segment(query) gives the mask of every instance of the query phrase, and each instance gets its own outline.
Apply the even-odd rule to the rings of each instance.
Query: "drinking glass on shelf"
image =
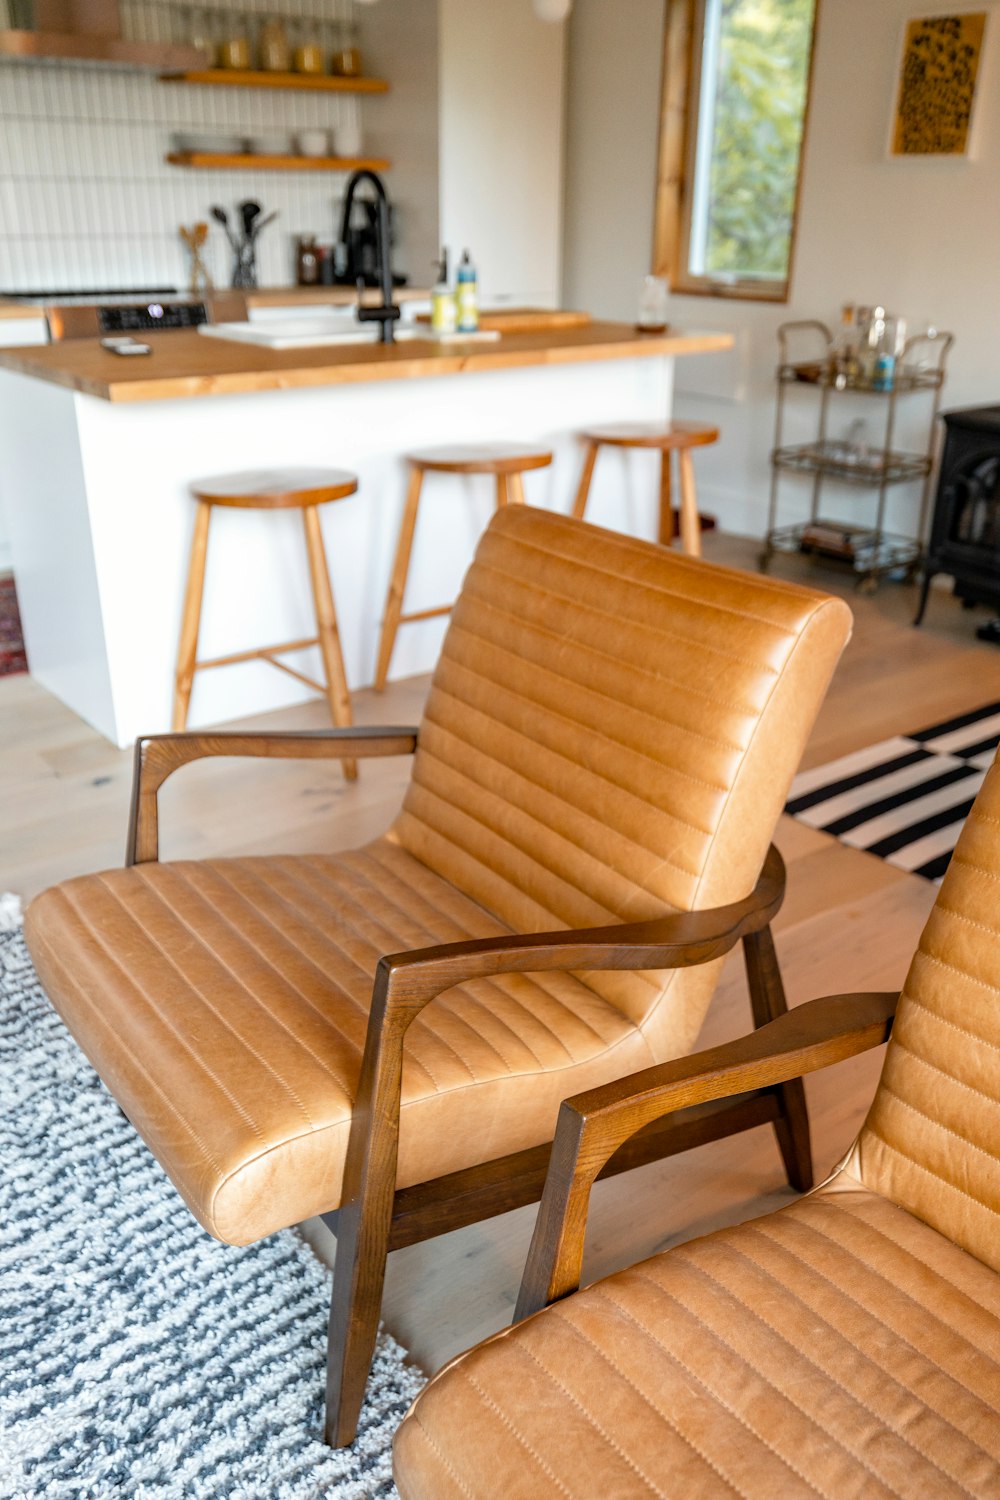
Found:
[[[666,330],[669,289],[665,278],[653,275],[646,275],[643,279],[640,286],[637,326],[640,331],[659,333]]]

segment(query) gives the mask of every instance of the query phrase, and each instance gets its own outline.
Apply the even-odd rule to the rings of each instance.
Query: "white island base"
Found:
[[[174,669],[194,510],[187,487],[192,479],[239,469],[298,464],[343,467],[358,473],[359,492],[320,511],[350,688],[372,683],[380,625],[406,485],[405,453],[427,445],[504,440],[552,446],[554,465],[525,476],[528,503],[566,512],[572,504],[582,461],[576,432],[586,424],[665,418],[671,409],[672,357],[641,357],[207,397],[114,402],[10,370],[0,370],[0,484],[8,518],[31,675],[119,747],[170,727]],[[298,512],[253,513],[216,508],[212,520],[199,656],[207,658],[315,633],[301,521]],[[495,501],[490,479],[429,475],[425,482],[405,605],[408,612],[453,600]],[[259,660],[196,674],[188,726],[215,724],[303,701],[310,691]],[[658,513],[658,454],[603,451],[596,467],[587,519],[653,539]],[[447,621],[438,619],[401,626],[391,664],[394,679],[431,670]],[[288,658],[300,670],[323,677],[316,648]]]

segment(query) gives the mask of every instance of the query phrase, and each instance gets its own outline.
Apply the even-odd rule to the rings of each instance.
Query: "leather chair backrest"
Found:
[[[902,995],[876,1098],[846,1167],[869,1188],[893,1200],[995,1270],[1000,1271],[1000,765],[995,761],[971,810],[912,963]]]
[[[850,633],[851,615],[845,603],[800,587],[688,558],[667,549],[533,508],[506,507],[483,536],[450,623],[423,719],[412,778],[393,836],[422,861],[517,931],[639,920],[739,899],[751,890],[835,664]],[[587,981],[646,1031],[653,1057],[673,1056],[691,1047],[715,982],[715,965],[671,975],[591,975]]]

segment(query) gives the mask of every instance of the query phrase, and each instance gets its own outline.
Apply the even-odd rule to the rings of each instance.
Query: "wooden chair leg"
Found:
[[[681,503],[680,508],[680,526],[682,549],[688,556],[701,557],[701,535],[692,455],[690,449],[680,449],[679,455]]]
[[[325,1441],[333,1448],[348,1446],[354,1439],[377,1340],[388,1248],[390,1220],[361,1204],[346,1205],[338,1211],[337,1242],[329,1322],[326,1390]]]
[[[510,498],[508,490],[507,475],[500,473],[495,476],[496,488],[496,508],[498,510],[506,506]]]
[[[197,501],[176,668],[172,728],[173,732],[183,732],[186,728],[196,662],[205,573],[211,506],[205,502]]]
[[[347,727],[353,723],[350,696],[347,684],[334,603],[327,565],[317,506],[307,506],[302,511],[320,647],[324,663],[328,697],[333,721],[338,727]],[[357,761],[344,759],[342,766],[345,778],[352,781],[357,778]]]
[[[513,473],[508,476],[508,502],[522,505],[526,503],[522,474],[518,473]]]
[[[588,442],[583,467],[571,513],[577,519],[583,519],[588,499],[591,482],[599,445],[593,442]]]
[[[672,477],[671,473],[672,455],[670,449],[663,449],[661,454],[659,500],[658,540],[661,545],[671,547],[675,536],[675,514],[672,502]]]
[[[779,1118],[773,1124],[790,1185],[800,1192],[807,1192],[814,1186],[809,1123],[803,1082],[801,1077],[775,1087],[779,1105]],[[758,933],[747,935],[742,939],[754,1024],[758,1027],[786,1012],[788,1007],[771,931],[769,926]]]
[[[423,479],[423,471],[415,468],[411,473],[384,613],[380,637],[374,686],[377,691],[384,690],[401,615]]]

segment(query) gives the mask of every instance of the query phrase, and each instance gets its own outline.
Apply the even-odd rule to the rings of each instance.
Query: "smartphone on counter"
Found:
[[[151,346],[137,341],[130,336],[113,336],[101,339],[101,346],[110,352],[123,356],[148,355],[152,352]]]

